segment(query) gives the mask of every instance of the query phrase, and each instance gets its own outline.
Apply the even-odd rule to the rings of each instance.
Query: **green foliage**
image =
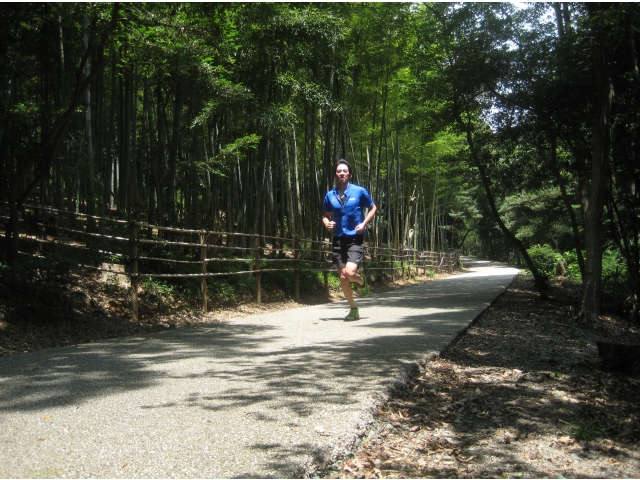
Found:
[[[209,298],[216,299],[220,299],[225,302],[233,301],[236,297],[238,290],[238,286],[236,283],[226,279],[215,279],[207,281],[207,293]]]
[[[568,278],[577,282],[582,282],[582,277],[577,259],[577,254],[575,249],[570,251],[563,253],[563,258],[567,263],[567,278]],[[582,250],[583,258],[586,256],[586,252]]]
[[[5,81],[0,138],[8,178],[3,193],[13,191],[27,203],[52,201],[54,207],[96,214],[115,207],[127,219],[134,204],[138,219],[162,215],[167,225],[199,229],[225,225],[237,232],[274,234],[278,231],[317,238],[318,197],[332,182],[327,167],[338,154],[354,161],[357,182],[368,187],[380,208],[370,230],[383,242],[412,227],[416,248],[425,249],[432,231],[448,231],[454,243],[485,257],[511,256],[512,248],[489,206],[495,205],[508,230],[526,245],[550,243],[563,251],[575,244],[567,210],[580,203],[581,186],[588,182],[585,160],[593,149],[594,74],[592,68],[592,34],[600,27],[615,94],[611,122],[609,224],[604,230],[607,244],[621,244],[628,266],[618,254],[604,254],[604,289],[617,295],[628,278],[638,288],[639,211],[637,197],[640,82],[633,68],[640,6],[623,2],[604,7],[563,2],[563,18],[555,17],[554,3],[515,4],[483,2],[453,3],[120,3],[117,29],[109,30],[114,4],[43,3],[25,4],[6,2],[0,8],[4,21],[0,39],[5,52],[0,74]],[[74,100],[84,97],[76,88],[84,81],[83,19],[88,19],[89,49],[107,43],[88,54],[91,72],[101,72],[91,83],[91,110]],[[189,259],[195,256],[159,246],[154,257]],[[180,264],[164,266],[164,273],[194,273],[198,267]],[[82,117],[87,112],[93,117],[91,144]],[[577,279],[577,264],[569,257],[569,275]],[[195,282],[173,282],[182,288],[195,292]],[[287,285],[288,274],[275,274],[274,281]],[[540,251],[540,262],[550,263],[550,255]],[[436,211],[442,224],[428,224]],[[231,279],[229,288],[249,288]],[[234,271],[235,266],[220,266],[220,271]],[[143,265],[150,272],[158,263]],[[554,274],[549,264],[541,270]]]
[[[309,294],[324,292],[324,274],[321,272],[309,272],[302,270],[300,273],[300,293]],[[331,272],[328,275],[328,282],[330,291],[337,292],[341,289],[339,278],[335,273]]]
[[[595,439],[603,435],[602,430],[596,425],[592,423],[583,423],[575,425],[571,425],[570,429],[570,433],[576,440],[583,441],[587,442]]]
[[[124,260],[123,256],[115,253],[111,253],[107,254],[103,254],[103,261],[104,259],[107,263],[116,264],[123,264],[125,260]]]
[[[546,241],[554,239],[562,239],[568,242],[571,237],[571,229],[561,201],[559,187],[544,188],[521,191],[505,197],[499,211],[507,226],[514,231],[515,236],[527,243]]]
[[[330,290],[336,292],[341,291],[341,283],[338,275],[334,272],[330,272],[328,275],[328,284]],[[324,282],[324,278],[323,273],[317,272],[318,280]]]
[[[252,134],[237,139],[223,147],[218,154],[204,162],[200,162],[195,166],[202,172],[208,172],[222,175],[228,171],[230,163],[246,158],[246,153],[247,149],[251,149],[255,150],[261,138],[258,135]]]
[[[174,300],[176,297],[194,302],[199,300],[201,296],[200,285],[199,280],[190,279],[172,278],[167,279],[146,277],[141,285],[144,291],[148,296],[147,301],[151,300],[166,305]]]
[[[545,244],[546,245],[535,245],[526,250],[538,270],[542,274],[550,277],[555,276],[555,267],[557,263],[562,257],[550,246]]]
[[[630,293],[628,283],[628,275],[627,264],[617,248],[608,248],[603,252],[602,261],[602,272],[603,292],[607,295],[614,301],[621,304]],[[582,278],[579,267],[575,250],[563,253],[562,257],[567,263],[567,277],[578,282],[582,282]],[[582,255],[586,255],[585,250]]]
[[[629,289],[627,265],[623,257],[620,253],[618,249],[609,248],[604,251],[602,261],[602,272],[603,292],[610,297],[612,301],[619,304],[623,304],[625,300],[631,293]]]
[[[168,282],[163,280],[150,277],[144,279],[141,285],[143,289],[152,294],[164,297],[171,295],[176,293],[177,287],[173,285]]]

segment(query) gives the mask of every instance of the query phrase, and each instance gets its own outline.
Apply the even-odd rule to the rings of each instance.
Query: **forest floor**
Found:
[[[602,370],[596,340],[640,345],[640,324],[632,325],[624,318],[603,314],[600,328],[588,328],[578,322],[576,316],[580,295],[580,286],[565,280],[553,280],[544,300],[534,289],[532,277],[520,274],[504,294],[497,299],[457,341],[438,357],[427,359],[415,376],[395,391],[386,403],[379,408],[375,422],[353,448],[353,454],[324,470],[320,476],[326,478],[640,478],[640,431],[638,403],[640,396],[640,377]]]
[[[315,473],[315,477],[332,478],[640,478],[640,431],[638,407],[640,377],[602,370],[595,341],[600,340],[640,344],[640,325],[632,325],[623,317],[603,314],[600,329],[587,328],[576,320],[580,286],[563,279],[552,280],[544,298],[534,291],[532,277],[523,274],[497,299],[457,341],[438,357],[426,359],[414,376],[396,390],[379,409],[372,425],[353,447],[352,454]],[[129,289],[112,282],[102,283],[100,273],[79,272],[63,285],[31,291],[0,284],[0,356],[54,347],[93,342],[116,337],[223,321],[230,318],[299,307],[284,291],[264,291],[261,305],[248,296],[236,296],[212,305],[208,313],[198,313],[198,300],[157,288],[144,290],[140,296],[140,320],[131,321]],[[408,281],[378,282],[372,285],[373,294],[428,280],[425,276]],[[313,304],[342,299],[316,291],[303,294],[302,303]]]

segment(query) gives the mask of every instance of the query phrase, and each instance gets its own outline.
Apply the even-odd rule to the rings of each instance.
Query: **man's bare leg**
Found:
[[[364,280],[358,272],[358,265],[348,261],[344,269],[342,269],[345,277],[350,281],[348,282],[353,282],[357,283],[361,286],[365,285],[364,284]]]
[[[353,291],[350,283],[355,282],[362,286],[364,283],[364,279],[357,273],[358,265],[351,262],[347,262],[346,267],[338,269],[342,291],[351,308],[357,308],[353,296]]]

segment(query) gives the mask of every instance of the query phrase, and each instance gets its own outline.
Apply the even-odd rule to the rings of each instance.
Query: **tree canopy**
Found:
[[[562,258],[574,261],[584,285],[582,312],[587,320],[596,319],[604,300],[602,254],[618,257],[626,271],[626,308],[637,318],[640,293],[640,163],[637,158],[640,77],[637,56],[640,8],[636,3],[388,3],[3,3],[0,72],[3,91],[0,105],[1,197],[7,208],[5,261],[10,262],[18,247],[20,210],[26,203],[189,228],[323,238],[321,198],[333,184],[333,163],[344,156],[356,167],[355,182],[367,186],[379,208],[369,241],[423,250],[462,249],[465,253],[526,264],[543,290],[546,279],[529,252],[535,245],[548,245]]]

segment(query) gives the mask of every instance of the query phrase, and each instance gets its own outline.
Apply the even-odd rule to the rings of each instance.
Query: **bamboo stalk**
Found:
[[[138,321],[138,284],[139,280],[138,275],[138,261],[137,257],[138,241],[138,230],[136,222],[130,222],[130,229],[131,255],[130,257],[131,265],[131,291],[132,313],[132,318],[134,321]]]

